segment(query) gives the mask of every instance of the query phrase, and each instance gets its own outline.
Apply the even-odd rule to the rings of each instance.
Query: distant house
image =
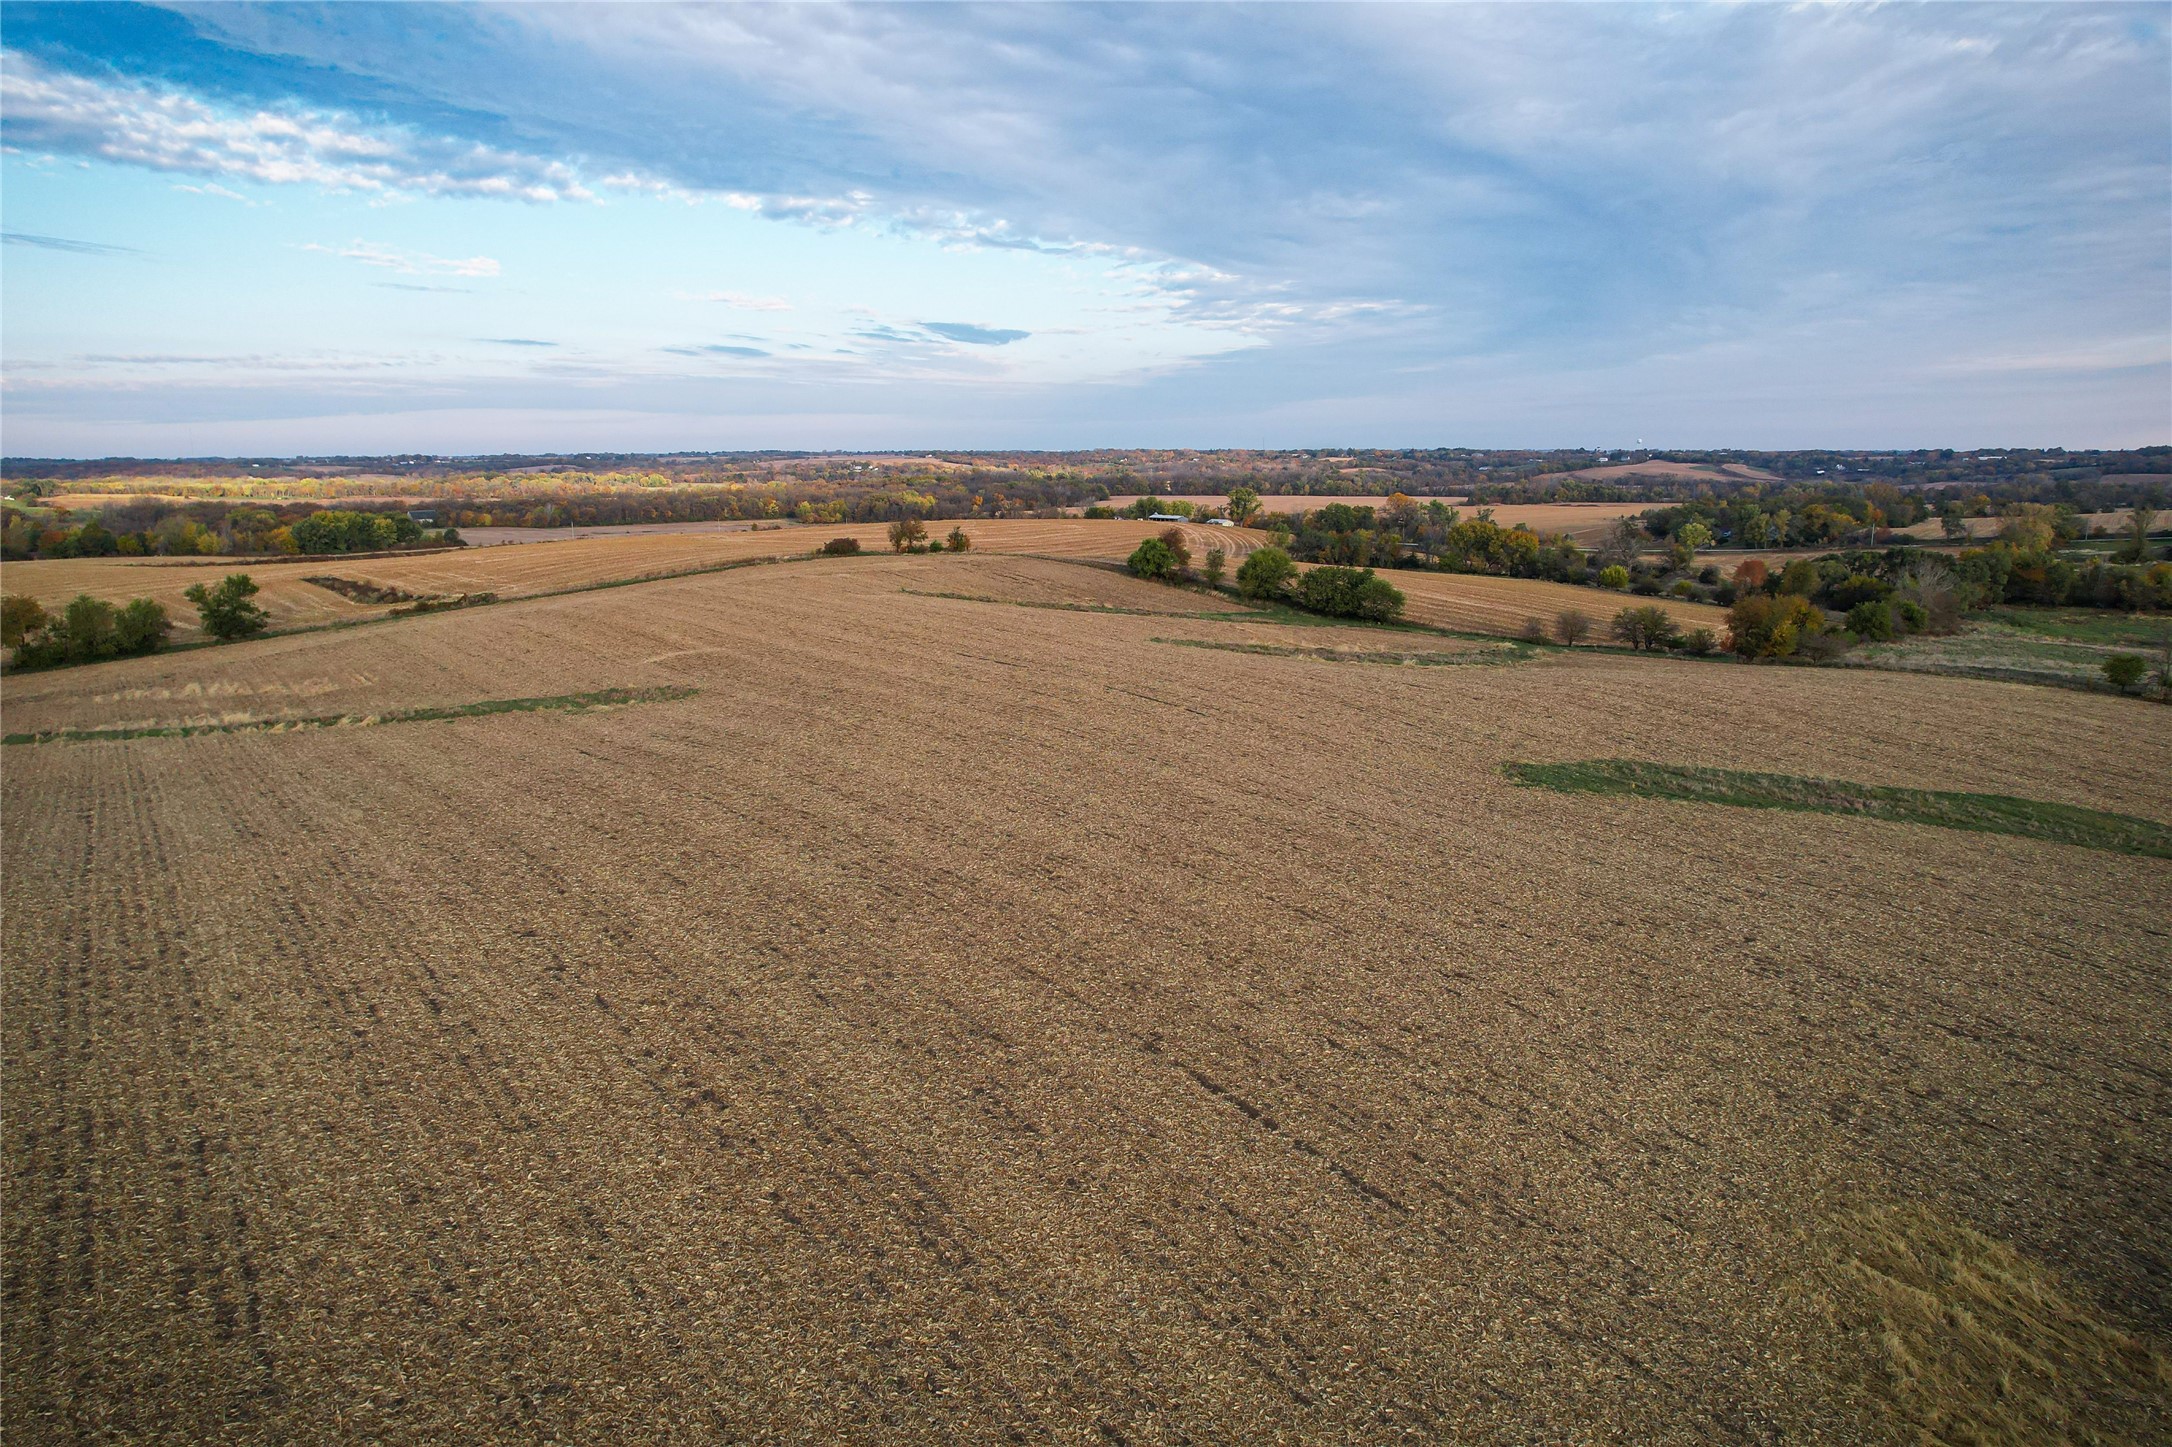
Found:
[[[419,525],[434,526],[438,520],[437,513],[431,509],[410,509],[407,513],[408,518]]]
[[[1192,520],[1183,515],[1164,513],[1149,514],[1148,521],[1179,523]]]

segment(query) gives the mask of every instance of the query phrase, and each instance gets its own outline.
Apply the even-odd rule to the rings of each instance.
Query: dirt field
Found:
[[[1,1423],[10,1442],[1834,1442],[2164,1440],[2162,1343],[2172,1327],[2172,1006],[2163,862],[1872,820],[1554,794],[1507,784],[1504,761],[1624,757],[2017,794],[2171,819],[2172,728],[2150,704],[1992,683],[1554,653],[1498,667],[1391,668],[1188,646],[1261,625],[1163,615],[1171,591],[1060,563],[975,556],[797,562],[6,680],[10,731],[189,718],[353,714],[620,687],[701,691],[613,709],[5,749]],[[1151,616],[923,597],[929,590],[1153,610]]]

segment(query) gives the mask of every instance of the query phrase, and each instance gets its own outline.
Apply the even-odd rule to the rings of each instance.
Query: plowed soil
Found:
[[[1554,651],[1509,667],[1389,668],[1154,644],[1264,625],[959,601],[906,589],[1152,609],[1184,594],[1059,562],[978,556],[798,562],[7,679],[6,727],[23,732],[231,712],[358,713],[625,687],[700,691],[596,712],[506,714],[374,727],[8,746],[4,764],[2,1424],[13,1442],[1651,1442],[2163,1441],[2172,1251],[2172,882],[2160,861],[1887,822],[1515,788],[1504,761],[1620,757],[2012,794],[2172,819],[2169,715],[2137,701],[1888,673],[1749,668]]]

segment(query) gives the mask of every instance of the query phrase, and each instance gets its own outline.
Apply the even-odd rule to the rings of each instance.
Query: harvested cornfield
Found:
[[[166,604],[182,637],[194,633],[195,613],[182,595],[194,582],[214,583],[228,571],[246,571],[263,589],[257,601],[281,629],[380,616],[391,608],[359,603],[305,579],[332,571],[342,577],[425,596],[453,597],[486,593],[508,598],[616,583],[751,561],[807,554],[836,536],[854,537],[869,552],[889,552],[884,525],[856,525],[725,532],[665,532],[572,538],[512,546],[347,558],[322,556],[291,562],[138,560],[114,558],[28,562],[8,565],[7,589],[35,596],[50,609],[81,592],[118,601],[145,595]],[[1001,520],[964,524],[976,547],[996,551],[1122,560],[1146,537],[1157,536],[1169,526],[1142,522]],[[1234,563],[1267,538],[1256,531],[1185,524],[1183,529],[1198,559],[1210,545],[1222,547]]]
[[[800,561],[6,679],[11,733],[292,713],[388,723],[8,745],[4,763],[0,1423],[11,1442],[1318,1442],[2163,1440],[2172,1226],[2172,1012],[2164,861],[1889,820],[1518,787],[1504,763],[1633,759],[2062,802],[2171,822],[2172,728],[2146,703],[1955,679],[1536,651],[1513,666],[1353,667],[1303,650],[1436,635],[1126,612],[1104,592],[1189,598],[1074,564],[978,555]],[[1295,653],[1173,645],[1261,637]],[[595,697],[607,707],[470,708]]]
[[[1580,611],[1593,621],[1593,641],[1605,641],[1607,622],[1624,607],[1661,606],[1684,631],[1705,626],[1724,637],[1727,615],[1723,608],[1669,598],[1646,597],[1538,580],[1464,574],[1395,571],[1387,576],[1406,596],[1405,616],[1415,622],[1467,631],[1515,635],[1534,617],[1550,626],[1562,611]]]

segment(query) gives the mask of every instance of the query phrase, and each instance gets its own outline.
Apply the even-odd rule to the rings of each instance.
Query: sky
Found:
[[[50,5],[0,4],[0,448],[13,457],[929,448],[1599,446],[1703,447],[2138,446],[2172,440],[2172,5],[651,5]]]

